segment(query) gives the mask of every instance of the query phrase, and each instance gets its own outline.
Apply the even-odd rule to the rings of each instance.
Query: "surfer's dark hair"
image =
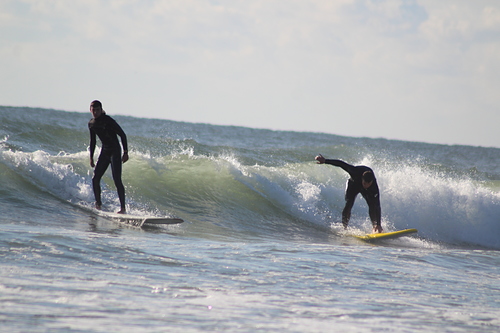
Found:
[[[369,183],[373,181],[374,180],[374,176],[373,172],[369,171],[365,171],[362,176],[362,179],[367,183]]]
[[[93,106],[101,107],[102,109],[102,104],[99,100],[96,100],[92,101],[90,105]]]

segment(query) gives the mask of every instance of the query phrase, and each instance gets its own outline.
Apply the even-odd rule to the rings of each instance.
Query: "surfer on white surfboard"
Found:
[[[88,123],[90,134],[90,165],[94,170],[94,174],[92,180],[93,189],[96,202],[95,207],[100,210],[102,207],[100,181],[108,167],[111,164],[113,178],[119,197],[121,208],[117,213],[122,214],[126,214],[125,197],[125,190],[121,179],[122,173],[122,163],[124,163],[129,159],[128,154],[127,137],[122,129],[115,120],[108,116],[103,109],[100,101],[94,100],[90,106],[90,111],[94,117]],[[101,152],[96,165],[94,162],[94,155],[96,144],[96,137],[98,136],[102,143]],[[118,139],[118,135],[121,139],[121,143],[123,147],[123,157],[121,154],[121,148]]]
[[[378,185],[372,169],[366,166],[354,166],[340,160],[326,159],[320,154],[314,158],[318,164],[329,164],[335,166],[340,167],[350,175],[350,179],[348,181],[345,196],[345,206],[342,212],[342,222],[344,227],[347,228],[350,218],[352,209],[357,195],[360,193],[366,201],[369,207],[369,214],[373,227],[373,233],[381,233],[383,230],[381,226],[381,214],[380,197]]]

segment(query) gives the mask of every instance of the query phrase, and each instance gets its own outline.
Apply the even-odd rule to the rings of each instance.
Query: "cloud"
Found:
[[[140,107],[142,116],[267,128],[328,132],[347,135],[383,137],[422,141],[494,145],[500,138],[491,123],[485,124],[481,118],[500,120],[497,112],[500,99],[497,95],[500,73],[500,6],[494,1],[463,1],[391,0],[381,1],[359,0],[328,1],[324,0],[186,1],[27,1],[7,1],[0,3],[0,54],[3,60],[0,69],[9,80],[0,86],[9,95],[0,100],[0,104],[43,106],[72,110],[87,109],[88,101],[98,97],[118,113],[135,114]]]

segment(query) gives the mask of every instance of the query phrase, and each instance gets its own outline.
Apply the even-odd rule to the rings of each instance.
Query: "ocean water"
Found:
[[[9,332],[499,332],[500,327],[500,149],[465,146],[451,146],[378,139],[344,137],[329,134],[275,131],[238,127],[188,123],[112,115],[128,134],[130,159],[123,167],[129,213],[175,216],[186,220],[183,224],[137,229],[98,216],[89,209],[93,202],[88,150],[90,113],[67,112],[34,108],[0,107],[0,331]],[[318,153],[354,164],[365,164],[375,169],[381,192],[383,227],[387,230],[418,228],[418,235],[371,244],[360,241],[349,235],[370,231],[366,204],[361,197],[356,201],[349,230],[344,232],[339,223],[347,174],[338,168],[313,162]],[[119,204],[109,171],[103,179],[104,209],[117,211]]]

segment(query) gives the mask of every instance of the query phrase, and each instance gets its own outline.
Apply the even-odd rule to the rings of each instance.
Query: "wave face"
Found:
[[[305,237],[304,228],[312,233],[340,231],[339,221],[344,202],[344,188],[348,176],[342,169],[326,165],[317,165],[314,161],[315,154],[322,153],[325,157],[341,159],[352,164],[364,164],[374,169],[380,186],[384,229],[419,228],[419,236],[428,241],[500,249],[500,165],[500,149],[465,146],[450,146],[379,139],[356,138],[317,133],[276,131],[228,126],[220,126],[110,115],[122,126],[128,136],[130,160],[124,166],[123,176],[129,212],[179,216],[202,234],[228,238],[237,237]],[[6,217],[37,216],[41,219],[56,218],[67,207],[78,214],[78,207],[90,207],[93,201],[91,186],[92,171],[89,165],[87,124],[91,114],[32,108],[0,107],[0,198]],[[366,204],[360,196],[355,204],[351,221],[352,227],[365,231],[370,229]],[[106,208],[117,209],[118,201],[109,170],[103,179],[103,200]]]

